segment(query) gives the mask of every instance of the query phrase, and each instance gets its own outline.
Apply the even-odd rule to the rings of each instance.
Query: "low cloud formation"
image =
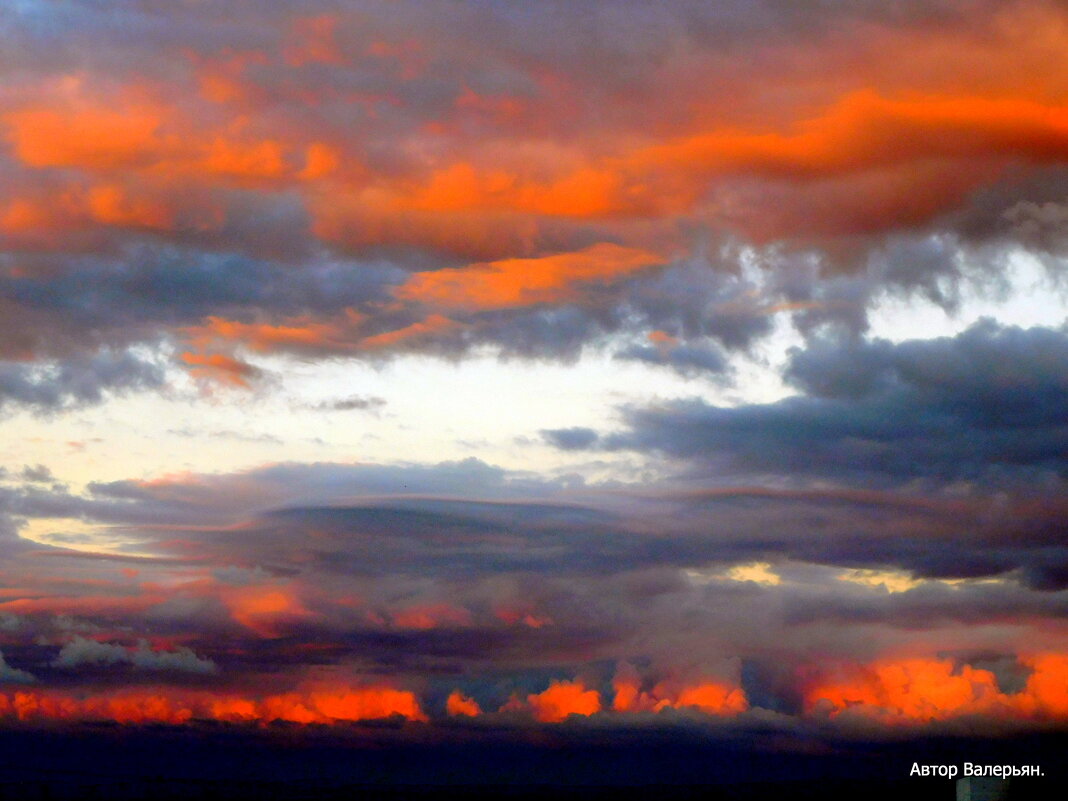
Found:
[[[1061,654],[1042,654],[1025,660],[1032,671],[1023,689],[1015,693],[1003,693],[993,672],[967,665],[957,666],[952,660],[920,658],[886,662],[863,666],[847,666],[840,677],[829,677],[812,685],[806,692],[805,703],[811,709],[830,715],[868,716],[891,721],[928,721],[967,716],[1024,714],[1048,719],[1062,717],[1068,710],[1068,658]]]
[[[0,655],[0,683],[23,684],[30,684],[36,681],[35,677],[29,672],[9,666],[1,653]]]
[[[22,722],[49,721],[109,721],[131,725],[160,724],[180,725],[196,720],[211,720],[238,723],[261,722],[287,722],[300,724],[345,722],[386,719],[395,716],[415,721],[426,720],[417,699],[411,692],[384,686],[374,687],[321,686],[307,691],[265,696],[261,698],[219,693],[191,692],[169,692],[165,689],[145,690],[124,690],[82,698],[59,692],[47,691],[18,693],[11,697],[0,694],[0,717],[10,717]]]
[[[145,640],[140,640],[134,648],[92,640],[77,636],[62,647],[50,665],[64,669],[75,669],[81,666],[102,666],[129,665],[138,670],[153,671],[169,671],[207,674],[216,672],[216,665],[210,660],[199,657],[189,648],[179,647],[172,650],[153,650]]]
[[[773,715],[786,727],[820,719],[849,732],[859,715],[870,729],[900,720],[911,726],[942,726],[972,717],[1027,728],[1061,720],[1058,661],[1068,650],[1062,547],[1050,533],[1065,514],[1059,493],[1005,486],[995,498],[931,487],[770,486],[714,484],[693,474],[660,483],[589,485],[539,480],[472,460],[424,467],[286,463],[232,474],[190,475],[93,485],[85,495],[38,483],[6,489],[5,507],[20,518],[76,516],[112,535],[108,549],[92,552],[34,546],[5,560],[0,612],[18,624],[3,627],[4,648],[44,688],[33,696],[9,697],[11,720],[66,716],[73,720],[270,722],[325,723],[398,713],[410,720],[497,721],[506,726],[573,725],[586,717],[613,726],[745,721]],[[306,689],[337,674],[352,675],[356,686],[386,675],[404,695],[376,711],[343,713]],[[74,689],[91,686],[94,706]]]

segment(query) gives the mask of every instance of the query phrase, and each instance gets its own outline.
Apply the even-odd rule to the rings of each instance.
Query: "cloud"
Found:
[[[379,360],[410,351],[457,357],[487,346],[507,356],[572,360],[583,348],[606,344],[620,355],[692,374],[729,375],[729,359],[771,333],[773,315],[788,315],[808,334],[832,323],[863,331],[867,307],[885,291],[924,294],[950,306],[961,282],[1003,271],[1009,254],[1027,250],[1060,271],[1064,111],[1053,35],[1064,26],[1064,8],[1038,0],[899,4],[891,14],[873,4],[802,9],[778,1],[755,8],[674,0],[646,10],[622,1],[592,13],[461,3],[449,15],[412,3],[363,10],[317,7],[299,18],[278,4],[241,4],[244,26],[218,26],[186,7],[126,9],[120,22],[92,7],[53,9],[62,26],[30,8],[19,10],[5,34],[7,92],[0,132],[8,146],[0,160],[0,353],[9,360],[6,395],[33,395],[34,372],[128,348],[179,344],[177,362],[199,376],[240,386],[256,381],[254,353]],[[676,338],[671,348],[645,340],[653,330]]]
[[[631,430],[602,438],[603,447],[661,451],[672,456],[712,463],[719,460],[741,475],[766,471],[857,480],[864,476],[897,482],[928,477],[945,481],[1065,475],[1061,421],[1068,410],[1064,407],[1068,336],[1063,330],[1005,327],[984,320],[956,337],[900,343],[818,340],[793,354],[785,375],[803,393],[778,402],[726,408],[695,400],[627,410]]]
[[[21,472],[20,477],[24,480],[32,482],[47,483],[55,482],[56,478],[48,467],[41,464],[34,466],[29,465],[25,466]]]
[[[565,429],[543,430],[540,434],[548,443],[564,450],[582,450],[590,447],[597,441],[598,435],[596,431],[587,427],[573,427]]]
[[[699,373],[722,373],[728,368],[727,356],[716,346],[689,346],[659,347],[634,345],[615,353],[615,358],[635,360],[653,364],[667,364],[684,374]]]
[[[17,364],[0,362],[0,406],[27,406],[39,413],[49,413],[86,404],[100,402],[106,394],[119,394],[130,391],[161,387],[164,382],[164,370],[158,363],[141,358],[129,351],[102,350],[96,353],[45,364]]]
[[[588,689],[581,682],[560,681],[551,683],[550,687],[540,693],[528,695],[527,701],[535,718],[542,722],[560,722],[572,715],[588,716],[595,714],[601,710],[601,702],[599,694],[594,690]]]
[[[191,649],[180,646],[172,650],[153,650],[145,640],[139,641],[136,647],[130,648],[117,644],[105,643],[76,636],[60,649],[59,653],[51,663],[53,667],[71,669],[83,666],[110,666],[123,664],[132,666],[135,670],[156,671],[169,671],[200,674],[216,673],[217,667],[211,660],[198,657]]]
[[[33,683],[37,680],[32,674],[26,671],[14,668],[7,664],[2,653],[0,653],[0,683],[27,684]]]
[[[830,677],[815,681],[806,693],[805,703],[809,708],[833,714],[869,715],[893,720],[926,721],[985,713],[994,716],[1012,716],[1024,709],[1026,713],[1059,714],[1064,713],[1063,691],[1068,685],[1068,670],[1063,656],[1041,655],[1027,660],[1032,672],[1023,689],[1015,693],[1003,693],[993,672],[965,664],[959,666],[946,659],[913,659],[883,662],[862,666],[845,666],[843,677]]]
[[[476,717],[483,713],[478,703],[473,699],[465,695],[458,690],[454,690],[448,697],[446,704],[447,713],[452,716],[457,716]]]
[[[339,411],[362,411],[375,412],[387,404],[386,400],[377,396],[354,395],[349,397],[320,403],[315,408],[322,410]]]
[[[302,723],[344,720],[294,689],[314,669],[370,671],[427,688],[413,702],[449,714],[446,697],[456,688],[448,676],[466,675],[460,694],[482,710],[517,711],[514,725],[565,720],[570,713],[664,721],[744,718],[770,711],[799,719],[826,714],[804,703],[808,680],[835,663],[865,665],[923,656],[995,673],[999,693],[1014,694],[1027,683],[1030,643],[1044,630],[1049,653],[1068,652],[1055,627],[1066,607],[1054,575],[1065,555],[1048,533],[1064,515],[1058,493],[1003,492],[998,496],[906,488],[724,486],[700,482],[575,487],[533,480],[472,461],[429,468],[356,465],[279,465],[231,474],[172,476],[158,481],[101,483],[86,498],[55,488],[8,489],[3,502],[21,515],[78,515],[125,538],[109,555],[39,549],[8,561],[0,613],[20,617],[10,633],[46,666],[39,675],[71,683],[92,675],[103,699],[122,694],[110,684],[136,673],[171,677],[158,705],[72,707],[78,719],[191,720],[199,716],[248,721],[283,719]],[[1034,726],[1048,706],[1012,704],[975,707],[976,713]],[[957,673],[916,692],[917,703],[932,703],[955,686]],[[186,644],[176,651],[122,644],[142,635]],[[413,492],[453,493],[479,486],[486,498],[413,497]],[[74,638],[56,616],[76,621],[97,639]],[[966,705],[926,720],[950,722],[971,713]],[[854,581],[861,569],[884,576],[883,583]],[[195,679],[199,695],[172,685]],[[636,667],[611,673],[621,659]]]
[[[397,297],[438,308],[461,308],[488,309],[527,306],[570,299],[578,292],[583,284],[607,283],[620,276],[658,264],[663,260],[652,253],[601,242],[584,250],[529,259],[517,259],[472,265],[459,270],[442,270],[416,274],[396,290]]]
[[[866,337],[872,307],[924,298],[953,313],[974,288],[995,296],[1013,265],[1037,261],[1062,284],[1065,252],[1065,7],[1040,0],[822,4],[610,1],[590,7],[512,2],[305,4],[237,0],[209,13],[195,3],[17,4],[0,47],[0,407],[58,414],[125,393],[166,390],[169,369],[240,388],[271,381],[296,360],[386,360],[407,354],[573,360],[589,349],[725,385],[779,333],[800,336],[782,375],[796,394],[772,404],[671,399],[624,408],[619,431],[560,426],[538,432],[545,443],[576,454],[630,451],[641,482],[544,477],[473,460],[430,465],[285,462],[216,474],[175,474],[60,486],[42,466],[4,472],[0,502],[0,608],[5,652],[37,674],[44,691],[0,696],[4,718],[316,724],[397,717],[419,724],[443,708],[459,729],[489,714],[511,725],[607,725],[614,717],[681,725],[712,718],[762,732],[848,725],[850,715],[948,724],[972,714],[1040,726],[1059,718],[1068,555],[1065,531],[1066,330],[978,324],[956,337],[895,343]],[[320,411],[380,411],[383,399],[360,394],[321,401]],[[79,526],[47,546],[27,538],[45,524]],[[236,443],[251,436],[220,428],[207,434]]]
[[[319,724],[386,719],[396,716],[410,720],[426,721],[415,693],[386,686],[348,686],[341,684],[327,685],[321,684],[294,692],[250,697],[237,694],[181,691],[127,689],[82,698],[55,691],[22,694],[12,702],[6,695],[0,695],[0,716],[16,715],[20,721],[109,721],[130,725],[162,724],[178,725],[197,720],[213,720],[234,723],[283,721],[298,724]]]

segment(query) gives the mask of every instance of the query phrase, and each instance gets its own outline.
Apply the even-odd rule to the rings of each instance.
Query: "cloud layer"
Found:
[[[258,3],[209,10],[193,4],[122,3],[107,14],[91,3],[21,5],[8,16],[0,107],[0,305],[5,321],[0,390],[7,402],[47,408],[99,400],[104,390],[156,389],[162,378],[124,349],[142,345],[201,379],[247,388],[263,375],[249,363],[266,353],[379,360],[410,351],[457,355],[485,345],[507,354],[566,359],[616,336],[620,357],[667,364],[683,372],[724,372],[727,352],[748,348],[771,330],[769,316],[787,314],[805,332],[832,322],[863,329],[866,307],[886,289],[953,302],[959,282],[998,274],[1008,253],[1029,250],[1052,267],[1063,255],[1061,183],[1068,125],[1068,76],[1056,67],[1064,7],[1044,1],[914,3],[890,15],[869,4],[799,10],[789,3],[707,6],[679,0],[650,9],[620,0],[588,13],[553,3],[534,13],[519,3],[461,3],[447,14],[420,4]]]

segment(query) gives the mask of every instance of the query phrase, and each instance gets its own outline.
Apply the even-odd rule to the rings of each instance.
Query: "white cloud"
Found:
[[[103,643],[77,636],[64,645],[52,663],[53,667],[72,668],[82,665],[107,665],[128,664],[136,669],[154,671],[175,671],[195,673],[214,673],[217,668],[211,660],[197,656],[192,650],[186,647],[179,647],[172,651],[153,651],[145,640],[140,640],[136,648],[128,648],[117,644]]]

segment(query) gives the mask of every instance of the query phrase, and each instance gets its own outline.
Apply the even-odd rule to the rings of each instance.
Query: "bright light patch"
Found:
[[[105,551],[117,548],[124,541],[108,534],[106,529],[72,518],[38,518],[27,521],[18,534],[21,538],[44,545],[82,551]]]
[[[782,582],[781,576],[771,570],[771,564],[763,561],[733,566],[725,570],[712,571],[695,569],[688,569],[683,572],[691,582],[698,585],[706,585],[714,581],[725,581],[751,582],[766,586],[779,586]]]
[[[912,578],[903,572],[865,569],[853,569],[839,575],[837,579],[876,589],[882,588],[891,593],[905,592],[918,586],[924,582]]]

